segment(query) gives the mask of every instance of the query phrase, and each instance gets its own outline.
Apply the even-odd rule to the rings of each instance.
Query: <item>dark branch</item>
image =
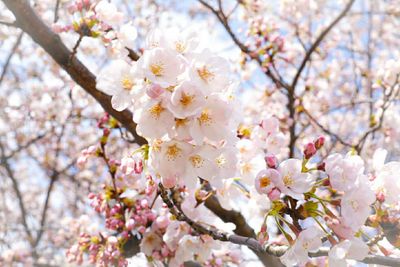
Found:
[[[96,89],[96,77],[75,57],[71,58],[71,52],[63,43],[58,35],[51,31],[51,29],[40,19],[26,0],[2,0],[5,4],[16,17],[18,26],[25,32],[51,56],[71,77],[71,78],[87,92],[95,98],[104,109],[106,111],[115,118],[129,131],[130,131],[139,145],[145,144],[146,140],[135,132],[136,126],[132,119],[132,113],[128,110],[119,112],[112,108],[110,98],[111,97]]]
[[[324,39],[325,37],[342,18],[345,17],[346,13],[348,12],[355,1],[356,0],[350,0],[345,7],[341,13],[337,16],[335,20],[333,20],[325,30],[321,32],[321,33],[317,38],[315,41],[308,50],[301,63],[299,68],[294,77],[291,87],[294,89],[296,86],[302,72],[314,51],[316,50],[319,45]]]
[[[2,71],[0,78],[0,84],[1,84],[6,74],[8,68],[10,64],[11,60],[13,56],[17,50],[21,42],[23,36],[23,32],[21,32],[18,36],[16,41],[7,58]]]

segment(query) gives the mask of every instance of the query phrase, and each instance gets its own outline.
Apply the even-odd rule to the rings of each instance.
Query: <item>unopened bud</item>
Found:
[[[267,194],[270,200],[273,201],[279,199],[281,193],[279,189],[275,187],[276,188],[274,188]]]
[[[317,138],[314,142],[315,148],[318,150],[323,146],[325,142],[325,137],[323,136],[321,136]]]
[[[268,167],[269,168],[271,168],[276,169],[278,166],[278,159],[272,154],[268,154],[270,155],[265,156],[265,160]]]
[[[160,85],[156,84],[151,84],[153,85],[148,86],[146,90],[146,94],[151,98],[154,99],[158,98],[164,91],[164,90]]]
[[[385,201],[385,196],[383,192],[381,191],[376,194],[376,198],[380,203],[381,201],[381,203]]]
[[[321,163],[317,165],[317,169],[321,171],[325,171],[325,162],[321,162]]]
[[[309,159],[316,154],[317,149],[316,148],[314,144],[312,143],[308,143],[305,147],[303,152],[304,154],[305,159]]]

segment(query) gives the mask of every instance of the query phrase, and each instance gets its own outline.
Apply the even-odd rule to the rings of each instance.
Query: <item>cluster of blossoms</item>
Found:
[[[268,168],[259,172],[255,181],[255,187],[260,194],[266,194],[273,203],[271,210],[266,217],[273,216],[279,220],[293,232],[295,239],[282,228],[280,229],[291,246],[289,250],[280,258],[286,266],[303,265],[309,260],[308,253],[316,251],[322,247],[322,240],[325,236],[332,245],[329,254],[329,261],[332,266],[347,266],[346,260],[363,260],[371,250],[359,235],[369,236],[363,231],[369,226],[387,231],[388,227],[395,228],[399,226],[392,220],[388,219],[391,208],[396,207],[400,200],[398,193],[400,189],[398,181],[395,177],[398,173],[400,162],[391,162],[384,165],[385,152],[379,149],[375,154],[375,168],[368,176],[365,172],[364,160],[350,151],[345,157],[339,154],[331,154],[322,162],[309,167],[309,162],[324,144],[324,138],[320,137],[313,142],[306,145],[303,154],[303,160],[295,159],[288,159],[278,164],[278,160],[271,155],[265,158]],[[298,220],[305,220],[310,217],[317,223],[302,230]],[[268,240],[264,224],[260,236],[260,241]],[[400,239],[397,235],[388,241],[396,247]],[[385,255],[389,252],[381,246],[376,245]],[[290,214],[291,222],[286,219],[284,214]],[[372,205],[376,212],[371,216]]]
[[[263,16],[256,16],[248,19],[249,26],[247,31],[247,35],[251,41],[250,40],[246,46],[252,51],[251,58],[259,58],[262,63],[263,67],[267,68],[274,64],[276,58],[285,59],[283,56],[285,43],[283,38],[279,32],[278,28]]]
[[[113,183],[105,186],[102,193],[90,195],[94,209],[105,216],[107,228],[118,235],[103,234],[95,237],[83,233],[78,244],[68,254],[71,259],[80,261],[84,252],[89,252],[92,261],[104,266],[111,264],[126,265],[123,255],[124,245],[132,238],[141,239],[140,248],[149,261],[166,262],[172,266],[179,266],[186,261],[195,260],[208,266],[220,266],[216,252],[220,244],[207,235],[197,233],[185,222],[180,221],[171,214],[168,205],[156,201],[160,193],[158,183],[179,197],[179,208],[196,220],[200,209],[196,201],[207,198],[210,193],[196,186],[204,180],[216,187],[221,201],[232,196],[230,186],[234,185],[240,188],[248,198],[257,199],[256,190],[263,197],[259,203],[272,203],[265,215],[258,238],[262,244],[269,240],[267,217],[273,217],[280,232],[288,242],[280,240],[275,243],[291,245],[280,261],[289,266],[306,264],[309,259],[308,253],[322,247],[325,238],[331,245],[328,262],[335,266],[346,266],[346,260],[362,260],[377,247],[383,254],[388,251],[376,242],[369,246],[361,237],[366,236],[365,227],[372,226],[383,231],[399,225],[390,216],[392,207],[398,204],[400,187],[395,178],[399,162],[384,164],[384,160],[367,176],[363,160],[352,152],[346,155],[332,154],[322,161],[317,156],[317,152],[324,146],[325,140],[322,136],[305,145],[302,159],[286,158],[284,147],[287,140],[276,117],[270,116],[251,127],[239,126],[233,93],[235,86],[230,77],[229,64],[224,59],[201,47],[194,32],[173,30],[166,32],[155,30],[148,34],[140,59],[136,61],[128,60],[126,47],[130,48],[136,36],[133,30],[118,36],[120,25],[119,12],[110,7],[102,18],[102,7],[110,4],[102,2],[93,6],[97,18],[105,22],[105,35],[113,34],[109,39],[117,57],[105,67],[97,78],[97,88],[111,97],[111,105],[116,111],[132,110],[137,132],[147,140],[148,144],[141,147],[132,154],[119,161],[108,159],[104,152],[110,130],[100,123],[98,127],[103,128],[103,137],[100,147],[91,147],[83,151],[78,162],[82,165],[92,156],[103,158],[107,164]],[[259,59],[264,67],[268,68],[276,54],[283,51],[283,40],[261,20],[252,21],[251,33],[256,39],[253,58]],[[240,260],[233,254],[221,252],[227,260],[237,264]],[[396,237],[388,241],[395,246],[400,238]],[[383,152],[379,152],[376,157],[381,159]],[[241,179],[231,179],[239,174]],[[105,117],[105,123],[112,118]],[[375,211],[372,215],[372,205]]]
[[[134,120],[137,124],[137,132],[148,140],[149,145],[148,166],[153,170],[153,174],[160,177],[165,187],[170,188],[178,184],[185,185],[190,188],[194,188],[199,177],[212,182],[217,185],[222,179],[231,177],[235,174],[233,170],[236,163],[235,154],[236,130],[237,124],[233,102],[232,92],[234,85],[229,77],[229,65],[226,60],[212,53],[208,49],[202,50],[198,47],[198,41],[192,32],[179,32],[165,34],[157,30],[148,35],[142,57],[136,62],[128,62],[122,59],[118,59],[110,63],[100,74],[97,79],[97,88],[102,91],[112,96],[111,105],[119,111],[129,108],[134,109]]]
[[[220,249],[220,245],[209,236],[196,234],[187,223],[178,221],[170,214],[166,205],[157,201],[158,197],[157,184],[161,181],[158,177],[153,178],[149,173],[144,171],[144,159],[137,155],[123,157],[121,161],[109,159],[105,152],[109,137],[114,129],[119,127],[110,116],[106,115],[99,121],[98,126],[103,132],[99,146],[95,145],[83,150],[78,161],[79,165],[83,168],[90,158],[97,158],[105,160],[112,178],[112,182],[103,185],[103,190],[97,194],[89,193],[90,204],[95,211],[104,216],[107,232],[94,233],[81,232],[77,242],[67,252],[67,261],[81,263],[85,260],[83,255],[88,254],[90,262],[99,266],[127,266],[128,262],[126,258],[129,253],[129,242],[133,239],[140,239],[140,249],[149,261],[168,262],[169,266],[178,266],[187,261],[195,260],[202,263],[206,266],[222,266],[226,262],[238,263],[240,258],[236,250]],[[179,191],[189,199],[183,203],[181,207],[187,214],[201,214],[190,210],[197,204],[195,198],[189,198],[184,186]],[[224,262],[220,259],[224,257]]]
[[[130,23],[123,23],[124,17],[123,13],[118,11],[115,5],[106,0],[98,2],[91,0],[77,0],[69,6],[68,10],[71,15],[73,15],[73,22],[69,25],[61,25],[57,24],[53,25],[53,30],[58,33],[72,31],[77,32],[80,36],[84,36],[96,38],[100,38],[109,49],[110,55],[119,54],[127,55],[129,51],[125,48],[131,48],[138,34],[136,28]]]

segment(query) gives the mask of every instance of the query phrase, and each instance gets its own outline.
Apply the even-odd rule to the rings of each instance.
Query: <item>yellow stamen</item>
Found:
[[[210,124],[212,121],[212,119],[210,115],[209,116],[209,111],[207,110],[203,110],[198,119],[199,123],[202,124]]]
[[[150,114],[152,115],[154,119],[159,119],[161,114],[165,109],[161,106],[161,103],[157,103],[156,105],[152,106],[149,110]]]
[[[189,158],[190,161],[193,166],[193,167],[198,168],[199,168],[203,165],[204,161],[201,156],[197,155],[194,155]]]
[[[222,155],[221,155],[217,158],[216,159],[216,163],[218,166],[219,167],[223,167],[226,163],[227,162],[226,158]]]
[[[126,90],[128,91],[131,90],[134,85],[134,84],[129,78],[125,77],[121,80],[122,87]]]
[[[186,47],[184,43],[178,41],[178,42],[175,43],[176,49],[176,51],[180,53],[184,53],[186,49]]]
[[[184,107],[186,107],[192,103],[194,99],[194,95],[190,95],[185,93],[182,93],[181,97],[180,102]]]
[[[202,67],[197,69],[197,72],[200,77],[203,81],[207,83],[211,81],[214,77],[215,76],[213,72],[210,71],[207,67],[208,66],[204,66]]]
[[[158,77],[163,75],[164,73],[164,64],[160,63],[155,63],[150,65],[150,69],[153,74]]]
[[[290,174],[287,175],[283,177],[283,182],[286,187],[289,187],[293,185],[294,183],[294,181]]]
[[[270,177],[264,176],[259,180],[260,187],[267,187],[271,184],[271,180],[268,178]]]
[[[178,157],[180,156],[182,150],[176,145],[178,144],[176,144],[169,146],[167,149],[166,155],[167,155],[168,160],[174,160]]]
[[[177,128],[182,127],[186,125],[188,121],[188,119],[184,118],[186,119],[177,119],[176,117],[175,121],[175,125]]]

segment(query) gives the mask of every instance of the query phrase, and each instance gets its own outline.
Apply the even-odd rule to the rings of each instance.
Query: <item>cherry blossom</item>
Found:
[[[329,253],[329,265],[334,266],[348,266],[346,259],[353,260],[362,260],[368,255],[369,251],[368,247],[363,241],[358,238],[356,238],[349,240],[345,240],[332,247],[331,251]]]
[[[400,265],[399,180],[399,131],[400,58],[396,16],[400,12],[394,1],[359,3],[355,1],[285,1],[270,3],[257,0],[233,1],[142,1],[100,0],[36,1],[34,6],[28,1],[3,0],[0,4],[4,14],[0,16],[1,61],[0,120],[0,221],[0,266],[36,266],[82,264],[100,266],[179,266],[192,264],[210,267],[260,265],[271,266],[343,266],[367,263],[395,266]]]
[[[349,153],[344,157],[339,154],[335,154],[331,155],[326,159],[325,164],[325,170],[328,175],[333,188],[337,190],[346,191],[351,190],[356,185],[355,180],[358,179],[359,175],[363,174],[364,170],[364,163],[362,159],[357,155],[353,155]]]
[[[341,211],[343,218],[344,223],[355,231],[356,231],[364,224],[370,213],[370,206],[376,199],[374,193],[368,184],[366,177],[365,176],[364,182],[360,184],[352,189],[346,192],[341,201]]]
[[[322,242],[321,239],[323,235],[322,230],[315,226],[311,226],[300,233],[296,240],[295,244],[281,257],[281,261],[287,266],[304,265],[308,260],[308,252],[317,250],[321,246]]]
[[[302,164],[301,160],[295,159],[289,159],[280,163],[278,169],[280,173],[281,179],[276,181],[276,185],[282,193],[286,194],[296,199],[301,199],[303,198],[302,194],[307,192],[310,190],[315,179],[311,174],[302,172]]]
[[[129,106],[133,104],[135,96],[138,96],[142,87],[140,80],[136,79],[135,66],[131,66],[123,60],[117,60],[110,63],[110,65],[103,69],[98,78],[97,83],[97,88],[107,94],[112,95],[111,103],[114,109],[121,111],[125,109]]]

